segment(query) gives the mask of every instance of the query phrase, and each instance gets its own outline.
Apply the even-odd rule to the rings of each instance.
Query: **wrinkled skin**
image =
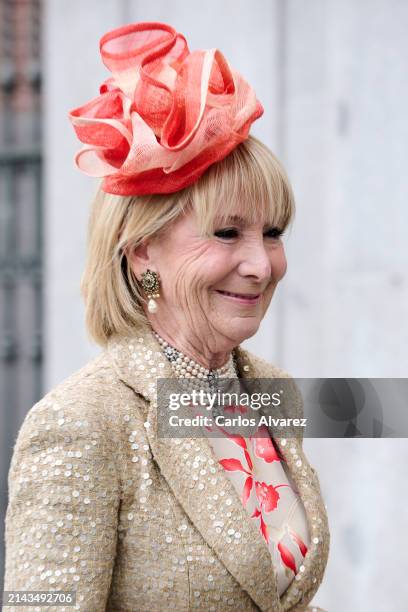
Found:
[[[247,221],[232,219],[218,226],[211,237],[201,237],[194,212],[190,210],[187,214],[181,216],[158,238],[153,239],[127,254],[133,271],[140,282],[142,273],[148,268],[158,273],[160,281],[160,296],[157,300],[158,310],[153,315],[146,310],[146,314],[154,330],[169,343],[205,367],[216,368],[225,364],[233,348],[256,333],[270,303],[276,287],[284,275],[287,266],[283,243],[268,226],[264,227],[263,223],[251,224]],[[243,294],[262,294],[258,304],[242,304],[215,291],[220,290]],[[227,236],[216,235],[221,230],[231,230]]]

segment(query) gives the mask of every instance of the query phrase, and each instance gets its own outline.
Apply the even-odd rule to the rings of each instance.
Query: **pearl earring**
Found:
[[[159,278],[157,273],[148,269],[147,271],[142,273],[142,279],[141,281],[142,287],[146,294],[149,299],[147,308],[150,313],[156,313],[158,309],[158,305],[154,298],[160,298],[159,287]]]

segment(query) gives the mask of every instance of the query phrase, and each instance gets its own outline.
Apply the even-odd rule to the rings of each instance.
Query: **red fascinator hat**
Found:
[[[106,192],[121,195],[136,195],[175,192],[195,182],[209,166],[225,157],[241,142],[247,138],[251,124],[263,114],[263,108],[251,87],[240,74],[231,68],[222,53],[217,49],[189,51],[185,37],[168,25],[160,23],[137,23],[118,28],[104,35],[100,41],[100,52],[104,63],[113,75],[100,86],[100,95],[82,106],[71,111],[69,117],[79,139],[84,145],[75,158],[77,166],[87,175],[104,178],[101,188]]]

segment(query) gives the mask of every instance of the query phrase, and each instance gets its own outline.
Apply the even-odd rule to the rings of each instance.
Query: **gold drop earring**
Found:
[[[154,298],[160,298],[159,287],[160,289],[159,277],[157,273],[148,269],[142,273],[141,285],[146,294],[149,299],[147,308],[150,313],[156,313],[158,309],[158,305]]]

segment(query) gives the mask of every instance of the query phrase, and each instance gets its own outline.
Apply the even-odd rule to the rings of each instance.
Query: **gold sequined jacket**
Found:
[[[175,374],[155,338],[147,328],[133,337],[113,337],[101,354],[52,390],[28,411],[18,434],[9,471],[9,500],[5,523],[6,565],[4,591],[75,591],[76,602],[74,607],[32,605],[24,610],[60,610],[144,612],[160,612],[164,610],[216,612],[232,611],[293,612],[322,610],[309,604],[318,588],[325,570],[329,547],[329,527],[317,475],[305,457],[300,439],[274,438],[289,468],[306,510],[312,542],[304,559],[303,568],[280,598],[270,553],[254,521],[250,519],[229,478],[217,461],[207,438],[170,439],[157,437],[157,416],[156,377],[172,378]],[[286,373],[238,346],[235,351],[240,378],[289,377]],[[231,528],[242,535],[231,542],[228,532]]]

